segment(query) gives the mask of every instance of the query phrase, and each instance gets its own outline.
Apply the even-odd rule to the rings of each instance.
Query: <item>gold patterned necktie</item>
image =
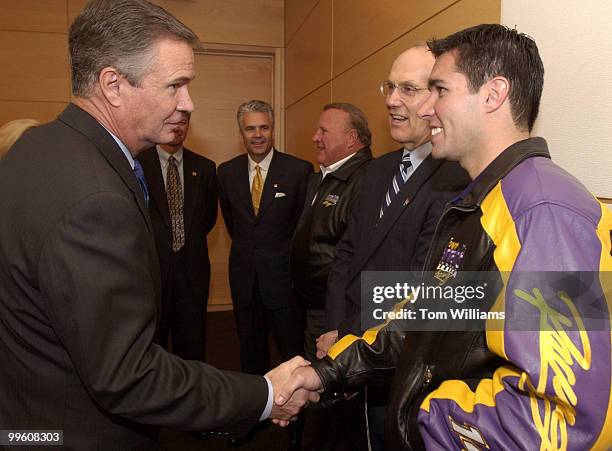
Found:
[[[184,220],[183,213],[183,194],[175,158],[171,155],[168,160],[167,173],[167,197],[171,220],[173,242],[172,243],[172,249],[175,253],[182,248],[185,242]]]
[[[253,179],[251,193],[253,208],[256,216],[258,215],[260,204],[262,192],[262,188],[263,184],[261,173],[261,169],[259,165],[256,165],[255,168],[256,173]]]

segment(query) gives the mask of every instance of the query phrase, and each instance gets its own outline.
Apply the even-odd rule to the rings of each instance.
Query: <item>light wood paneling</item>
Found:
[[[155,0],[154,2],[170,12],[195,31],[203,42],[226,43],[278,47],[284,47],[284,5],[283,0],[191,0],[187,1],[167,0]],[[82,9],[86,2],[82,0],[69,0],[69,10],[72,18]]]
[[[196,54],[196,78],[191,85],[190,93],[195,106],[188,137],[185,143],[186,147],[211,159],[218,165],[244,152],[238,130],[236,119],[236,111],[238,106],[245,101],[255,98],[271,102],[274,88],[273,84],[274,62],[272,56],[258,55],[253,56],[215,53],[213,54]],[[209,303],[214,308],[221,306],[231,306],[231,296],[228,277],[228,259],[231,242],[228,236],[220,213],[215,227],[208,236],[209,253],[211,262],[211,285]]]
[[[67,33],[67,17],[66,2],[57,0],[27,0],[23,1],[7,0],[0,0],[0,30],[25,31]]]
[[[375,2],[368,0],[334,0],[334,27],[333,50],[334,54],[333,67],[334,76],[341,73],[352,65],[376,51],[395,39],[436,14],[443,9],[456,2],[456,0],[406,0],[402,1],[390,0],[379,0]]]
[[[71,24],[74,19],[82,10],[87,2],[87,0],[68,0],[68,21],[69,25]]]
[[[328,83],[315,91],[286,110],[286,128],[291,132],[287,134],[287,152],[312,162],[318,168],[315,158],[314,145],[312,141],[312,137],[316,130],[316,125],[324,105],[331,102],[331,85]]]
[[[192,83],[190,91],[195,108],[187,144],[212,159],[218,164],[244,152],[238,131],[236,120],[236,110],[241,103],[251,99],[260,99],[271,103],[273,90],[273,60],[271,56],[249,56],[214,54],[198,54],[196,58],[196,78]]]
[[[285,44],[289,43],[297,30],[304,22],[319,0],[287,0],[285,3]]]
[[[67,105],[67,103],[37,102],[14,102],[0,101],[0,125],[12,120],[17,119],[26,118],[35,119],[42,123],[50,122],[55,119]]]
[[[70,98],[70,79],[66,35],[58,34],[0,31],[0,52],[3,62],[3,66],[0,72],[0,100],[67,102]]]
[[[388,131],[387,113],[384,100],[377,87],[381,81],[387,78],[390,67],[395,58],[404,50],[420,41],[425,41],[435,36],[443,37],[455,31],[480,23],[498,23],[500,19],[500,2],[496,0],[463,0],[387,46],[369,58],[335,79],[332,83],[333,87],[333,101],[346,101],[355,104],[361,108],[368,118],[373,135],[373,150],[376,155],[385,153],[398,147],[398,144],[391,140]]]
[[[332,0],[320,0],[316,7],[286,49],[286,95],[285,99],[286,105],[290,105],[308,93],[322,85],[330,79],[331,72],[332,30]]]

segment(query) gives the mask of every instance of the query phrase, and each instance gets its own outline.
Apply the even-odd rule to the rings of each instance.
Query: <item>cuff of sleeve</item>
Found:
[[[273,387],[271,382],[267,376],[264,376],[268,386],[268,397],[266,405],[258,421],[262,421],[266,419],[270,416],[272,409],[274,396],[274,392]]]

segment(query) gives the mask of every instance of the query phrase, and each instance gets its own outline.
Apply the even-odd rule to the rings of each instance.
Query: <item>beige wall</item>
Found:
[[[389,137],[384,101],[378,90],[379,83],[387,77],[391,63],[400,52],[415,43],[436,36],[440,37],[462,28],[479,23],[500,21],[501,0],[325,0],[285,0],[286,77],[285,82],[286,150],[313,161],[313,146],[310,140],[323,105],[332,101],[344,101],[353,103],[360,107],[368,117],[373,134],[373,150],[376,155],[398,147]]]
[[[605,0],[590,0],[586,2],[578,2],[567,0],[503,0],[502,23],[531,35],[536,40],[545,66],[545,81],[540,114],[533,133],[547,139],[553,159],[583,182],[594,194],[612,199],[612,103],[609,98],[612,91],[612,31],[608,22],[612,15],[612,3]]]
[[[0,0],[0,59],[2,66],[0,73],[0,124],[21,117],[29,117],[44,121],[52,120],[70,100],[70,79],[67,48],[67,36],[69,25],[85,4],[86,0]],[[157,0],[156,3],[166,8],[195,30],[204,43],[258,46],[270,48],[271,53],[284,46],[283,24],[284,20],[284,0],[192,0],[188,1],[166,0]]]

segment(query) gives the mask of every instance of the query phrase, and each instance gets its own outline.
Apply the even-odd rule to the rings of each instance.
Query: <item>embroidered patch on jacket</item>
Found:
[[[328,194],[321,204],[326,207],[336,205],[339,200],[340,196],[338,195],[332,194]]]
[[[436,268],[434,277],[439,281],[441,285],[445,284],[450,278],[455,278],[465,254],[466,250],[466,245],[455,240],[454,237],[451,237]]]

